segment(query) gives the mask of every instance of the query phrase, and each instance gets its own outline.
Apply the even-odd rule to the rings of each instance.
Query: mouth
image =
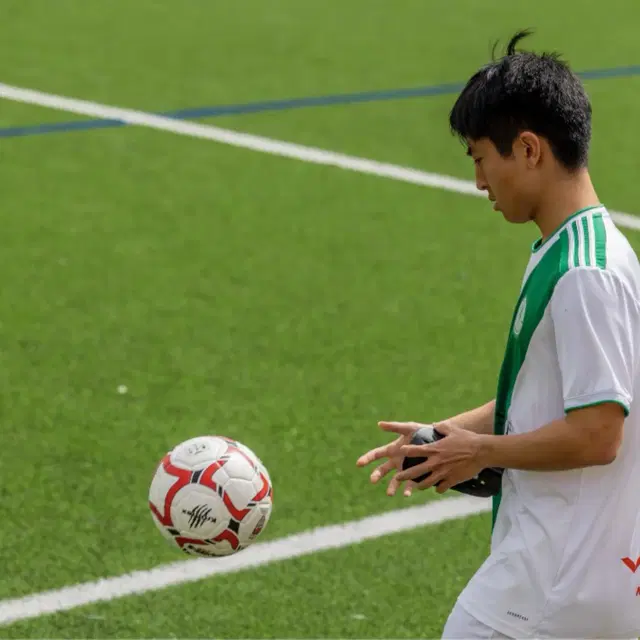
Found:
[[[495,211],[499,211],[496,199],[490,197],[489,200],[492,203],[494,212]]]

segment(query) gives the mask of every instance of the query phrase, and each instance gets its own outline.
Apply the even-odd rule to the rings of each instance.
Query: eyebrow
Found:
[[[472,156],[472,151],[470,146],[468,146],[467,149],[466,155],[470,157]]]

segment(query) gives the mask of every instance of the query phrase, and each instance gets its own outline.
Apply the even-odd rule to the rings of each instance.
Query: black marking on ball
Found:
[[[202,470],[195,470],[197,471],[193,471],[191,477],[190,482],[193,483],[198,483],[201,475],[202,474]]]
[[[239,533],[239,522],[236,521],[232,519],[230,519],[228,527],[230,530],[237,534]]]

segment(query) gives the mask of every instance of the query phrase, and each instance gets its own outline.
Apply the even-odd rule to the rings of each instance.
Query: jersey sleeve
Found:
[[[567,272],[557,283],[550,302],[557,354],[561,377],[565,411],[607,402],[614,402],[620,404],[628,416],[633,396],[640,325],[640,308],[634,296],[615,274],[605,270],[587,267],[580,267]]]

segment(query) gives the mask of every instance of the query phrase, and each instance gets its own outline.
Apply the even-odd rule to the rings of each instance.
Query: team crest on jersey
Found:
[[[518,309],[515,320],[513,330],[516,337],[521,332],[523,325],[526,312],[527,300],[525,296],[522,301]]]

